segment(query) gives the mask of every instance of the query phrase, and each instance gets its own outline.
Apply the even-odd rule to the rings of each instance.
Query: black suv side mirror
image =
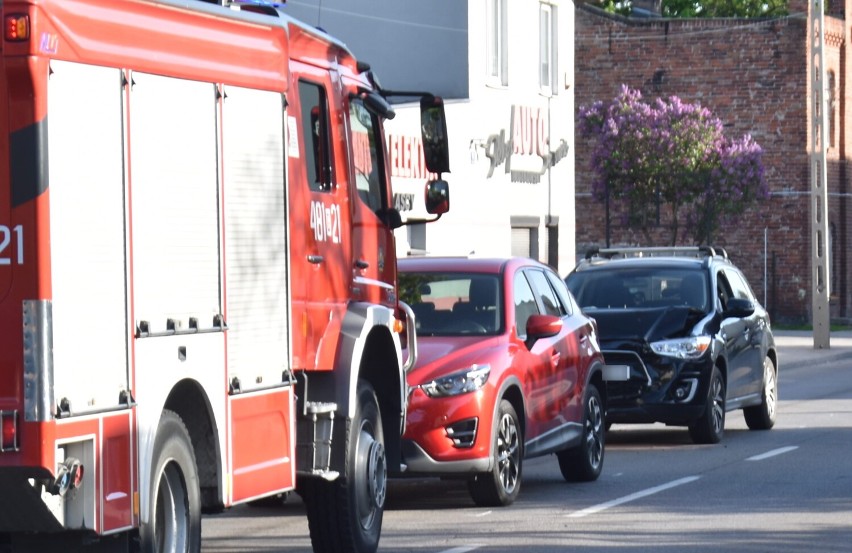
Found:
[[[750,300],[742,298],[730,298],[727,303],[726,309],[724,313],[725,317],[734,317],[741,318],[751,316],[755,311],[755,304]]]

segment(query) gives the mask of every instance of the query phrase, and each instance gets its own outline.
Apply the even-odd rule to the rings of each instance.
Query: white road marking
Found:
[[[644,490],[604,503],[599,504],[582,510],[574,512],[567,516],[573,518],[578,518],[597,513],[613,507],[652,495],[672,488],[698,480],[701,476],[689,476],[658,486]]]
[[[472,546],[463,546],[457,547],[440,552],[441,553],[467,553],[483,547],[482,545],[476,545]]]
[[[798,449],[799,446],[789,446],[781,448],[775,449],[762,454],[757,455],[747,458],[746,461],[759,461],[782,454]]]
[[[477,517],[481,517],[486,516],[492,514],[493,511],[489,510],[477,514],[473,516]]]

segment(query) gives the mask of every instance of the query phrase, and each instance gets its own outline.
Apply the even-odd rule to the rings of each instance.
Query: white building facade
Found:
[[[357,55],[369,62],[386,88],[393,90],[427,90],[445,97],[450,150],[450,173],[441,176],[450,183],[450,212],[434,223],[405,225],[396,232],[398,255],[465,255],[488,256],[524,255],[549,263],[564,275],[575,265],[574,198],[574,3],[563,0],[439,0],[427,3],[430,10],[422,12],[423,3],[407,0],[352,0],[334,5],[334,0],[291,2],[305,12],[293,14],[309,21],[312,16],[331,33],[341,37]],[[421,162],[418,107],[413,104],[395,105],[397,116],[386,124],[396,205],[405,220],[426,217],[421,196],[428,176]]]

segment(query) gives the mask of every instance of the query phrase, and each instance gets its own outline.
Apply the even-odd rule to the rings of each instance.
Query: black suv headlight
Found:
[[[683,338],[657,341],[650,344],[652,350],[657,354],[662,356],[673,357],[679,359],[695,359],[699,358],[706,352],[710,345],[711,341],[711,336],[702,335]]]

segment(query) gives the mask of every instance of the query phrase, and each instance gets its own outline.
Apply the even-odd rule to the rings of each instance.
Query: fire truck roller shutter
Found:
[[[201,332],[215,327],[214,320],[222,311],[220,300],[220,257],[217,156],[217,91],[213,84],[139,73],[134,73],[129,103],[130,123],[130,144],[133,227],[133,255],[134,313],[137,326],[144,320],[153,334],[191,328],[193,320]]]
[[[223,128],[226,296],[226,318],[228,325],[228,381],[238,378],[242,392],[281,384],[289,355],[288,328],[288,297],[289,289],[287,267],[287,218],[285,200],[285,162],[283,97],[278,93],[229,86],[224,89]]]
[[[119,69],[52,60],[48,86],[51,261],[51,279],[53,291],[53,352],[56,402],[66,399],[72,413],[113,408],[119,404],[120,392],[127,389],[127,293],[125,271],[127,260],[126,238],[127,234],[125,197],[121,73]]]

